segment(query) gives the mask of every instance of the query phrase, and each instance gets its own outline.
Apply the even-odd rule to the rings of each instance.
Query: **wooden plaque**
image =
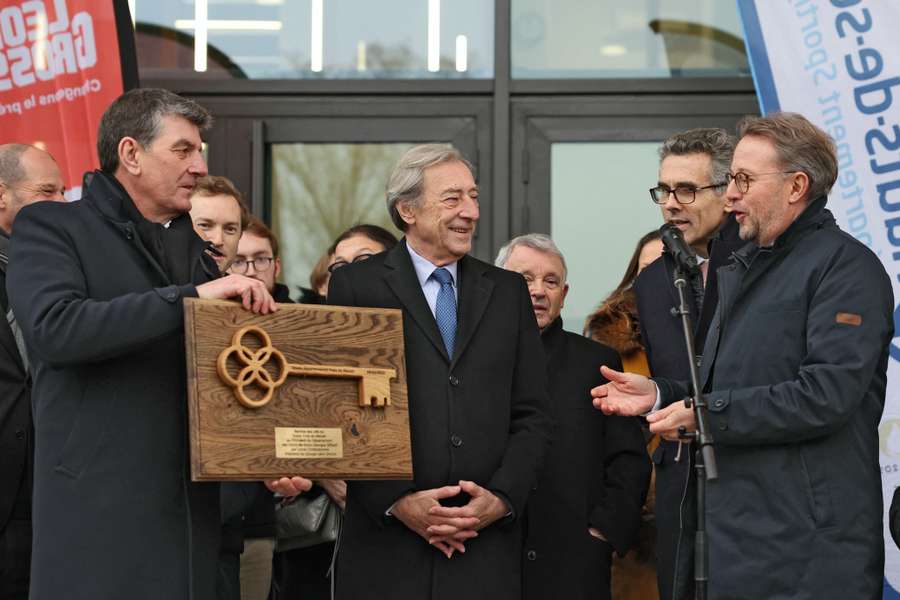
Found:
[[[263,316],[244,310],[238,303],[188,298],[184,300],[192,480],[265,480],[288,475],[342,479],[412,479],[412,470],[401,310],[293,304],[280,304],[277,313]]]

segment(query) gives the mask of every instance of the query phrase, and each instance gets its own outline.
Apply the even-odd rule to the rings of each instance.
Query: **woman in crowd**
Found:
[[[397,242],[397,238],[387,230],[377,225],[361,224],[350,228],[337,237],[330,250],[331,262],[328,268],[329,272],[355,262],[365,260],[376,254],[393,248]]]

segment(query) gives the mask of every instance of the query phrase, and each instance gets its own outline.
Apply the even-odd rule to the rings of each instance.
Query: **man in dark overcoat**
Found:
[[[344,529],[336,569],[337,598],[341,600],[364,598],[424,600],[459,598],[501,600],[521,599],[522,519],[528,494],[536,481],[551,428],[546,413],[546,363],[525,282],[520,275],[491,266],[468,255],[479,214],[478,191],[471,167],[454,148],[443,144],[427,144],[410,149],[397,164],[387,186],[387,204],[395,224],[405,232],[405,239],[390,250],[333,272],[328,293],[329,304],[402,309],[403,315],[414,481],[349,482]]]
[[[700,271],[690,275],[686,301],[691,317],[696,350],[701,351],[718,299],[716,269],[729,261],[732,252],[742,244],[737,234],[737,223],[725,211],[726,180],[736,140],[724,130],[716,128],[697,128],[673,134],[661,145],[657,186],[650,190],[652,200],[659,204],[664,221],[679,228],[684,239],[701,263]],[[694,600],[694,542],[696,527],[696,480],[691,445],[662,439],[652,456],[656,471],[656,491],[655,518],[657,533],[657,581],[660,600]],[[642,341],[652,376],[689,380],[690,372],[681,319],[672,309],[679,307],[679,297],[673,282],[674,260],[665,250],[663,255],[640,272],[634,283]]]
[[[640,425],[634,417],[606,416],[590,407],[590,389],[607,381],[599,372],[600,364],[621,370],[621,359],[613,349],[563,329],[560,313],[569,288],[564,257],[552,239],[542,234],[528,234],[512,239],[499,253],[495,264],[522,274],[526,280],[548,361],[550,411],[556,425],[545,465],[526,509],[526,535],[523,551],[524,599],[531,600],[562,598],[569,600],[610,599],[610,560],[613,549],[623,556],[635,540],[650,476],[650,466]]]
[[[31,503],[33,465],[33,429],[30,402],[31,376],[23,343],[15,318],[9,307],[6,285],[9,239],[16,216],[23,206],[40,201],[64,201],[64,182],[56,161],[46,152],[31,145],[12,143],[0,145],[0,458],[0,577],[0,600],[26,600],[28,596],[32,532]]]
[[[707,486],[706,518],[709,548],[709,599],[714,600],[809,600],[835,597],[874,600],[882,597],[884,557],[882,498],[877,429],[884,406],[889,345],[894,333],[892,284],[880,260],[869,248],[839,229],[825,205],[839,168],[834,140],[799,114],[779,113],[743,121],[729,176],[727,209],[735,215],[741,239],[750,242],[735,253],[734,261],[718,270],[719,305],[707,336],[699,376],[709,407],[709,423],[715,444],[719,477]],[[689,393],[687,382],[659,378],[654,380],[604,369],[611,383],[594,389],[595,405],[608,413],[639,414],[650,410],[650,429],[674,440],[680,427],[696,430],[693,412],[680,401]]]
[[[210,115],[200,106],[163,89],[138,89],[120,96],[104,113],[97,135],[101,169],[86,176],[82,200],[71,203],[36,203],[20,211],[11,244],[8,286],[11,307],[19,322],[34,369],[33,403],[35,432],[34,527],[31,600],[162,599],[213,600],[220,529],[217,483],[191,483],[189,470],[182,298],[242,298],[246,307],[266,313],[275,305],[261,282],[238,275],[219,278],[215,263],[204,254],[205,243],[194,233],[188,213],[193,185],[207,170],[201,154],[200,131],[210,124]]]

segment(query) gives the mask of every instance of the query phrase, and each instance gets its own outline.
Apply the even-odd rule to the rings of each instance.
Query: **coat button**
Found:
[[[722,431],[726,431],[728,428],[728,426],[726,422],[723,422],[719,424],[719,429]]]
[[[526,555],[527,559],[530,561],[535,561],[537,557],[537,554],[535,550],[529,550]]]
[[[458,377],[454,375],[450,375],[449,378],[449,382],[451,386],[456,387],[459,385],[459,381]]]
[[[458,447],[462,446],[463,442],[463,441],[459,436],[454,434],[455,435],[452,435],[450,439],[451,443],[454,447]]]
[[[15,433],[16,439],[20,440],[25,438],[25,431],[23,430],[17,430]]]
[[[717,408],[721,408],[723,407],[725,403],[724,400],[720,399],[718,399],[714,402],[714,406]]]

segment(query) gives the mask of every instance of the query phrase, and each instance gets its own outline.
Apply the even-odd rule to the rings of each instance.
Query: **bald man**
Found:
[[[44,200],[63,201],[64,182],[56,161],[47,153],[35,147],[23,144],[0,144],[0,310],[0,446],[0,532],[0,600],[28,598],[31,545],[31,488],[33,465],[32,419],[30,409],[30,381],[24,349],[8,304],[6,291],[7,247],[15,218],[22,206]]]

